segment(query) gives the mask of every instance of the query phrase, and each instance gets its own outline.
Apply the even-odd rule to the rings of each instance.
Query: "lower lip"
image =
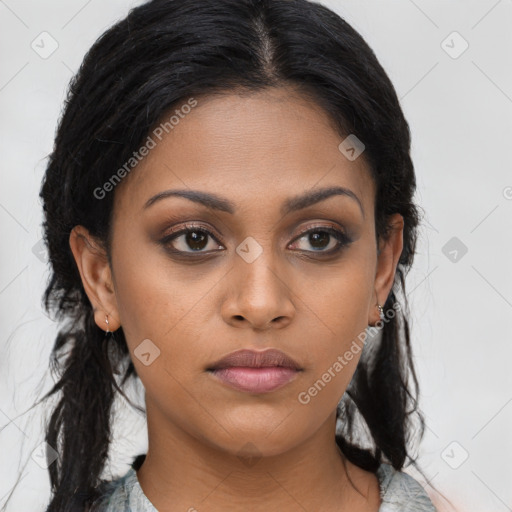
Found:
[[[238,390],[247,392],[260,393],[273,391],[283,386],[293,379],[297,375],[298,370],[286,367],[263,367],[259,368],[249,367],[231,367],[211,371],[212,374],[228,385]]]

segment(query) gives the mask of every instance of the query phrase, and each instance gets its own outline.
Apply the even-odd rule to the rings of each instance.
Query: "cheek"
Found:
[[[347,265],[336,272],[330,271],[328,279],[322,280],[321,285],[316,287],[313,293],[309,293],[307,303],[317,317],[316,324],[329,336],[335,340],[332,344],[340,348],[353,337],[357,337],[359,333],[366,329],[368,322],[368,306],[371,299],[373,282],[364,265]]]
[[[212,299],[208,292],[220,278],[212,273],[203,275],[179,272],[160,256],[154,257],[149,250],[144,257],[136,252],[117,252],[124,255],[114,260],[116,297],[120,320],[134,365],[141,380],[146,387],[151,388],[152,383],[166,382],[173,387],[172,375],[181,382],[193,371],[197,371],[204,360],[211,361],[208,355],[211,345],[211,331],[206,332],[204,327],[207,315],[213,311]],[[140,357],[142,353],[150,353],[144,358]],[[148,365],[143,363],[153,361]]]
[[[304,310],[310,320],[306,323],[309,334],[307,338],[308,351],[311,355],[310,382],[315,389],[305,390],[309,397],[328,406],[332,406],[333,401],[339,400],[347,387],[357,366],[364,343],[364,337],[368,323],[367,312],[372,290],[371,283],[363,266],[352,266],[351,271],[340,272],[338,277],[324,281],[321,287],[317,288],[307,305],[315,314]]]
[[[134,343],[141,339],[154,337],[156,341],[160,337],[162,332],[168,331],[192,308],[194,298],[183,281],[183,277],[178,271],[176,266],[172,267],[166,261],[159,248],[147,243],[143,243],[141,235],[137,240],[130,241],[130,237],[121,237],[113,252],[113,264],[115,272],[115,285],[116,299],[121,323],[128,341]]]

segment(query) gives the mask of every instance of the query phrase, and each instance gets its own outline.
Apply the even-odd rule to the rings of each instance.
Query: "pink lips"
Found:
[[[299,371],[290,368],[274,367],[257,368],[243,367],[234,367],[212,371],[214,375],[227,384],[239,390],[244,391],[257,393],[268,392],[278,389],[290,381]]]
[[[257,393],[269,392],[282,387],[295,377],[302,370],[297,363],[283,352],[276,349],[271,349],[261,352],[245,349],[233,353],[215,363],[207,369],[214,376],[229,386],[241,391]]]

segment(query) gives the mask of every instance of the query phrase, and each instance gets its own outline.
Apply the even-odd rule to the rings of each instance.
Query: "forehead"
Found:
[[[140,212],[146,202],[151,196],[168,189],[194,189],[230,197],[231,201],[242,209],[247,204],[257,202],[262,208],[266,201],[280,204],[287,198],[317,187],[342,186],[351,190],[359,197],[367,213],[373,210],[374,186],[364,156],[351,161],[338,148],[344,138],[337,133],[329,116],[313,101],[288,88],[277,88],[254,93],[230,94],[196,97],[196,107],[180,109],[179,105],[163,117],[162,124],[150,133],[153,148],[120,183],[115,190],[115,210],[123,212],[129,205],[130,210]]]

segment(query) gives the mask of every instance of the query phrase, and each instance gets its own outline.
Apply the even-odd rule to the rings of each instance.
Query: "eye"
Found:
[[[196,253],[201,254],[206,254],[213,251],[224,249],[216,237],[208,230],[201,225],[191,224],[186,225],[164,237],[161,241],[165,248],[175,255]],[[299,248],[302,252],[317,253],[331,256],[350,244],[352,240],[345,232],[331,227],[317,226],[318,227],[309,228],[300,233],[291,247],[295,250],[298,241],[303,240],[314,249]]]
[[[324,254],[333,254],[339,251],[346,246],[348,246],[352,241],[348,235],[342,231],[329,227],[318,226],[318,227],[309,228],[301,233],[297,239],[298,241],[303,240],[313,248],[312,250],[308,249],[299,249],[307,252],[318,252]]]
[[[183,228],[168,235],[160,242],[173,253],[205,253],[217,249],[223,249],[213,234],[200,225],[188,224]]]

